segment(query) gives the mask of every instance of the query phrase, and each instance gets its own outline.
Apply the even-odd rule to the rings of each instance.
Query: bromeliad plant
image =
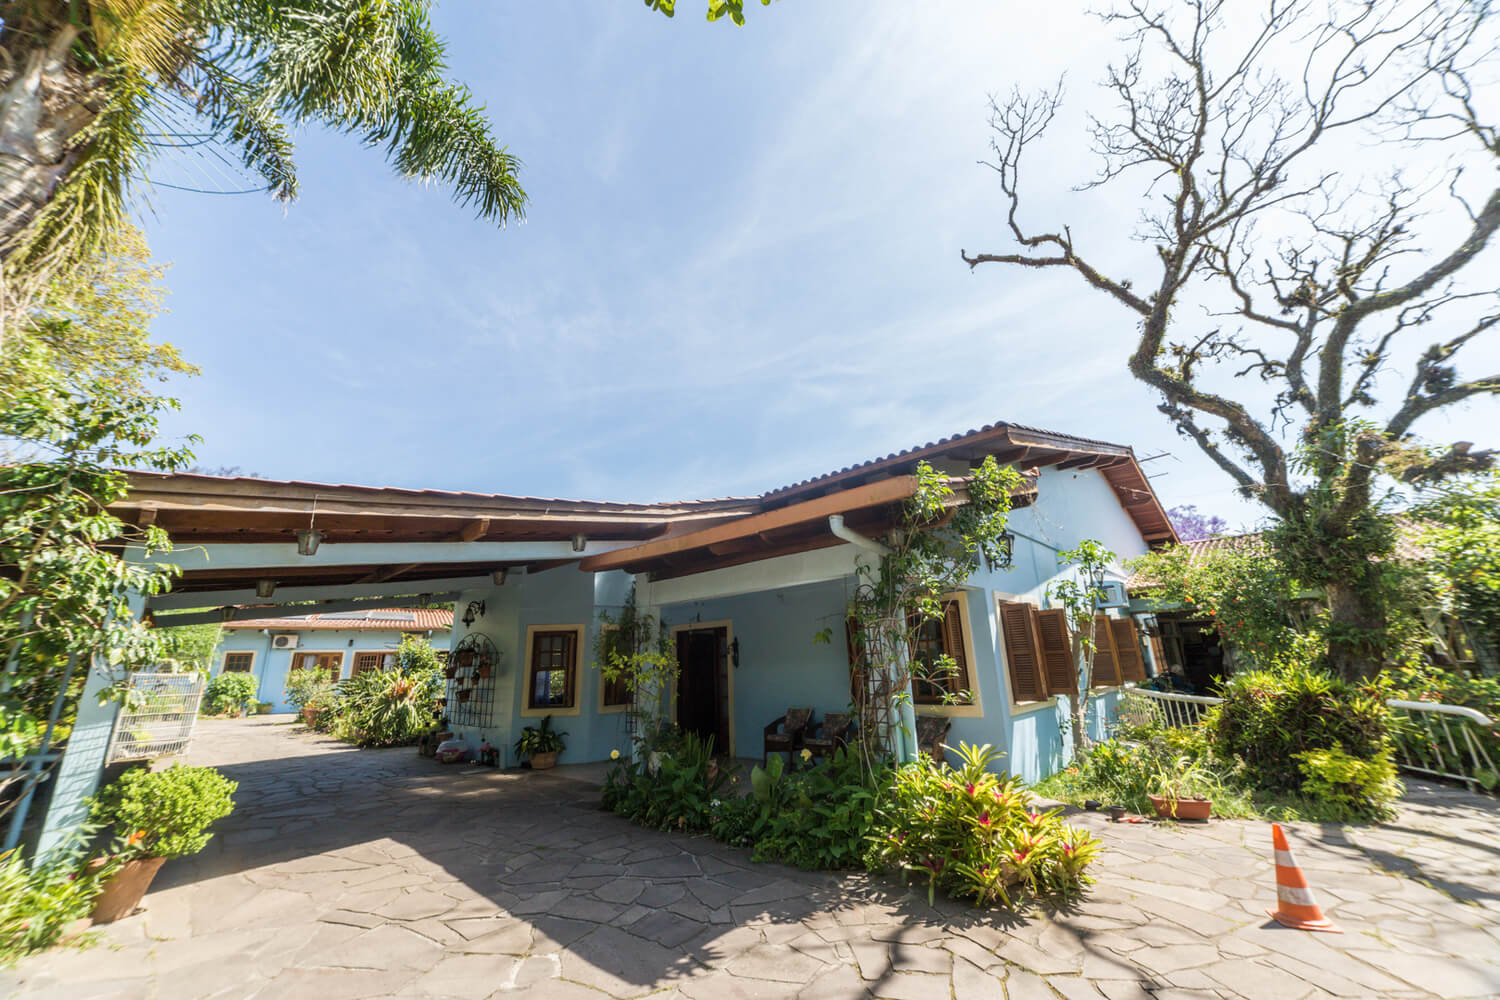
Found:
[[[999,755],[991,746],[959,746],[960,769],[923,759],[898,769],[877,814],[878,830],[872,838],[871,862],[927,883],[930,903],[939,888],[955,896],[972,899],[976,905],[1014,905],[1017,888],[1045,895],[1071,895],[1093,881],[1086,870],[1103,849],[1099,841],[1086,831],[1064,824],[1058,817],[1059,810],[1038,811],[1020,778],[992,773],[988,766]]]

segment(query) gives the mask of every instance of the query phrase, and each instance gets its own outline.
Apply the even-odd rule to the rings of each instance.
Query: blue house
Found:
[[[293,710],[286,700],[286,680],[291,669],[314,668],[324,669],[334,681],[391,665],[403,634],[423,635],[438,650],[448,650],[453,616],[451,607],[433,608],[389,608],[295,615],[290,617],[237,619],[224,623],[220,642],[214,653],[212,672],[246,672],[255,676],[259,701],[272,703],[276,712]]]
[[[602,760],[628,745],[626,693],[603,682],[593,653],[602,613],[616,614],[633,591],[638,607],[659,617],[674,638],[682,669],[666,696],[672,717],[735,756],[760,757],[764,726],[794,706],[811,706],[817,716],[848,710],[851,674],[845,642],[815,642],[819,633],[841,634],[860,563],[876,557],[869,546],[897,522],[918,462],[927,462],[961,488],[968,471],[990,456],[1021,471],[1026,483],[1010,519],[1009,564],[983,567],[945,599],[945,619],[922,642],[953,657],[961,670],[955,688],[973,692],[967,704],[943,704],[939,692],[914,690],[915,715],[947,717],[950,742],[991,743],[1006,752],[1004,767],[1035,780],[1065,761],[1072,647],[1059,611],[1048,606],[1047,586],[1061,574],[1056,553],[1092,537],[1119,555],[1107,586],[1112,594],[1092,698],[1107,711],[1122,684],[1147,678],[1153,656],[1124,596],[1125,559],[1177,540],[1164,510],[1129,446],[998,422],[748,497],[703,501],[627,503],[133,472],[130,496],[112,509],[125,519],[159,524],[175,539],[177,551],[153,557],[178,563],[183,571],[172,592],[145,601],[158,625],[233,618],[223,655],[250,653],[248,667],[261,678],[261,697],[278,703],[293,653],[325,655],[346,675],[357,655],[389,646],[361,644],[364,628],[308,629],[310,619],[348,626],[343,614],[391,607],[394,598],[422,594],[423,603],[455,602],[454,664],[476,664],[475,675],[450,687],[450,726],[469,743],[508,748],[522,728],[549,714],[568,737],[563,763]],[[297,650],[272,651],[275,634],[299,634]],[[271,618],[277,601],[292,618]]]

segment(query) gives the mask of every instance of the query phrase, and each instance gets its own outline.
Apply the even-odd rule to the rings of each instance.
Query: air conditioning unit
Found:
[[[1129,600],[1124,582],[1118,581],[1104,581],[1100,588],[1103,593],[1099,603],[1100,608],[1115,608],[1128,606]]]
[[[299,635],[295,634],[280,634],[272,636],[272,649],[293,649],[298,647],[299,643]]]

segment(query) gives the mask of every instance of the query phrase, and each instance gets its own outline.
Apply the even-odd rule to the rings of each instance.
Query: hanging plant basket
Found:
[[[472,693],[470,690],[464,689],[458,692],[458,699],[461,704],[470,700]]]
[[[448,679],[453,679],[457,673],[457,668],[453,666],[450,666],[445,669],[445,677]]]
[[[491,667],[487,664],[483,664],[476,669],[476,676],[481,679],[485,679],[491,677]]]
[[[473,664],[474,658],[474,651],[469,649],[464,649],[457,652],[457,665],[462,668],[466,668]]]

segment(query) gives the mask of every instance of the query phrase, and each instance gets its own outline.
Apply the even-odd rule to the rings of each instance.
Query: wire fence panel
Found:
[[[107,760],[111,762],[181,755],[187,752],[205,686],[205,679],[197,673],[151,673],[139,672],[129,675],[124,701],[116,719]]]

